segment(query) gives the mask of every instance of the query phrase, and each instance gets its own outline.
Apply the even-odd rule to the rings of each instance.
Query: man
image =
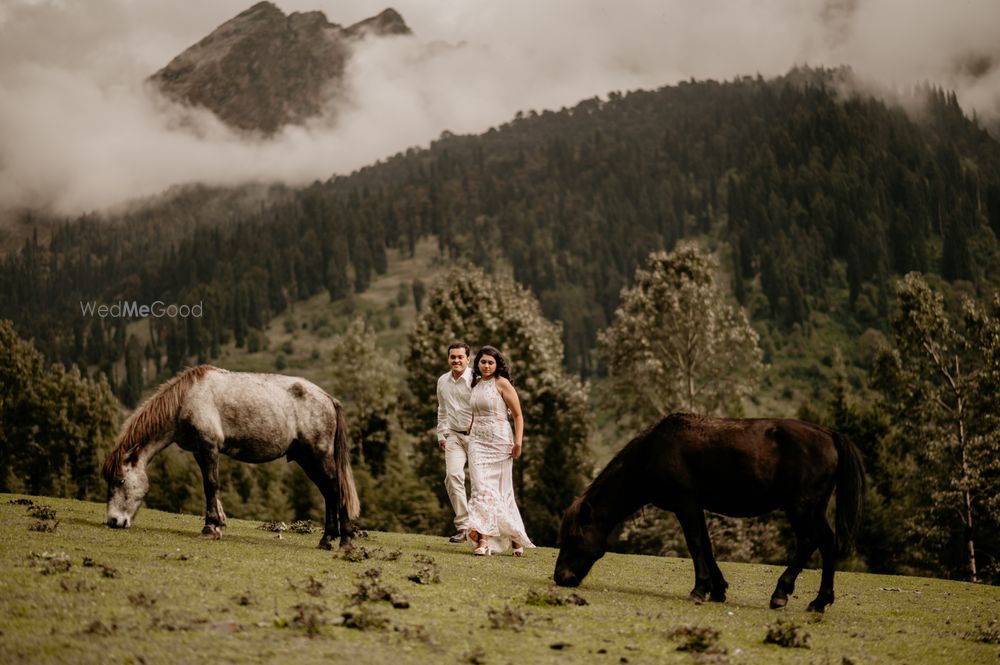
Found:
[[[439,448],[445,453],[446,471],[445,482],[447,493],[455,514],[454,522],[457,531],[449,540],[454,543],[465,542],[468,528],[468,504],[465,486],[465,470],[468,460],[468,434],[472,418],[470,403],[472,372],[469,366],[470,347],[465,342],[453,342],[448,349],[448,360],[451,370],[440,377],[437,383],[438,416],[437,435]]]

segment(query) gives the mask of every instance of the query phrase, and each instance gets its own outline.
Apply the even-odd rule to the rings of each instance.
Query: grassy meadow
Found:
[[[264,530],[260,522],[231,520],[222,541],[200,540],[201,517],[142,510],[128,532],[105,528],[103,504],[0,494],[0,663],[287,663],[624,663],[997,664],[1000,651],[1000,588],[940,580],[851,573],[837,574],[837,601],[823,616],[804,612],[818,585],[818,570],[805,571],[787,609],[772,612],[766,605],[780,569],[764,565],[721,564],[731,585],[728,602],[695,606],[685,599],[694,579],[690,560],[608,554],[577,590],[557,589],[550,582],[557,551],[546,547],[527,551],[526,558],[472,556],[468,547],[430,536],[373,532],[361,536],[352,555],[316,549],[321,534]]]

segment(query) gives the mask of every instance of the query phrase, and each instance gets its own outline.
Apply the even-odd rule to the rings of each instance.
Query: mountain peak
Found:
[[[393,8],[346,28],[329,21],[322,11],[296,12],[286,15],[273,3],[265,0],[254,5],[227,21],[176,57],[165,67],[149,78],[154,86],[168,97],[186,104],[208,108],[227,124],[238,129],[270,135],[285,125],[300,123],[323,112],[325,101],[339,88],[347,60],[351,54],[351,42],[357,39],[412,34],[402,17]]]
[[[347,28],[347,32],[355,36],[363,37],[368,34],[377,36],[409,35],[413,33],[400,14],[394,8],[387,8],[377,15],[354,24]]]

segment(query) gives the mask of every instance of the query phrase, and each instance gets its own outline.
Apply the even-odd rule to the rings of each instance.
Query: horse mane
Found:
[[[121,474],[122,467],[126,458],[141,448],[154,436],[162,432],[175,418],[183,396],[190,387],[212,371],[226,371],[209,365],[201,365],[187,369],[160,385],[156,392],[133,412],[125,422],[114,446],[106,456],[102,471],[103,476],[109,483]]]
[[[581,495],[576,498],[564,513],[564,524],[568,531],[566,535],[580,535],[578,516],[582,506],[586,503],[593,492],[601,490],[612,481],[610,480],[618,475],[629,459],[633,455],[657,432],[668,428],[673,429],[688,427],[694,422],[705,420],[702,416],[681,412],[675,412],[666,416],[653,425],[647,428],[628,442],[599,473],[591,482]]]

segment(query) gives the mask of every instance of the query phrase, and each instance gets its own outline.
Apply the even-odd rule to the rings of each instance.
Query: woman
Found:
[[[511,382],[508,366],[501,352],[492,346],[485,346],[477,353],[473,365],[471,404],[473,417],[469,447],[470,472],[475,490],[469,502],[469,537],[476,545],[474,553],[481,556],[504,552],[509,546],[515,556],[523,556],[524,547],[535,547],[528,538],[514,498],[512,473],[513,461],[522,455],[523,418],[517,394]],[[514,428],[512,433],[507,412],[513,416]]]

